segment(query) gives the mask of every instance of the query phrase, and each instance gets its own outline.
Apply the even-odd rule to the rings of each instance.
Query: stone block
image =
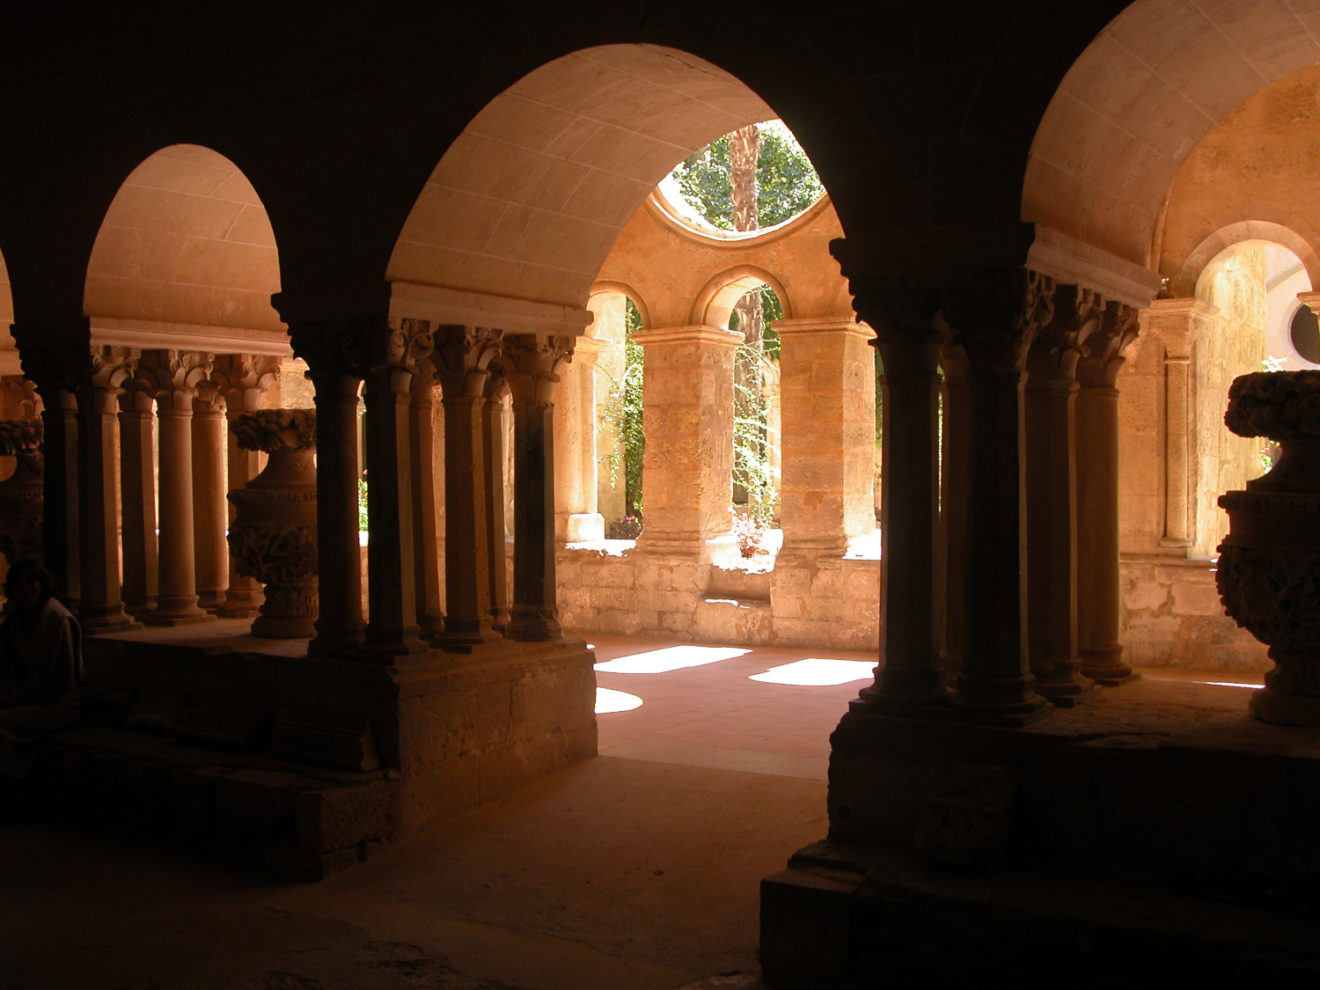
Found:
[[[1207,575],[1207,580],[1192,581],[1187,580],[1176,583],[1172,586],[1172,603],[1176,613],[1195,616],[1215,616],[1224,614],[1224,608],[1213,580]]]
[[[1158,612],[1166,607],[1170,599],[1170,590],[1167,584],[1155,581],[1152,577],[1138,578],[1134,576],[1131,585],[1124,590],[1123,601],[1125,608],[1132,612]]]

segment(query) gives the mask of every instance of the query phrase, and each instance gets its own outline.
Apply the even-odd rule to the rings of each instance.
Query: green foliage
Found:
[[[771,463],[771,450],[779,446],[779,436],[768,425],[769,406],[763,387],[769,360],[759,349],[745,343],[738,345],[735,354],[733,445],[733,483],[746,492],[747,517],[761,529],[773,527],[777,515],[779,500],[779,484]]]
[[[783,319],[783,310],[776,294],[768,285],[763,284],[758,288],[751,291],[760,296],[764,329],[762,336],[762,349],[766,357],[775,360],[779,359],[781,344],[779,334],[773,329],[772,322]],[[730,313],[729,329],[736,331],[740,330],[738,310],[736,308]]]
[[[633,341],[633,334],[642,328],[640,313],[632,300],[626,303],[625,365],[622,377],[611,382],[602,417],[618,439],[616,448],[602,455],[601,460],[609,475],[611,485],[616,484],[622,470],[625,484],[625,499],[628,517],[642,518],[642,467],[645,444],[642,415],[643,379],[643,348]]]
[[[360,532],[367,532],[369,528],[368,523],[368,493],[367,480],[365,474],[359,477],[357,486],[358,504],[358,523]]]
[[[771,121],[760,125],[762,142],[757,168],[757,187],[758,222],[761,227],[772,226],[791,218],[814,203],[824,193],[824,189],[809,159],[790,131],[780,123]],[[689,157],[676,167],[673,174],[684,197],[712,225],[720,229],[733,230],[732,186],[730,177],[729,140],[727,134]]]

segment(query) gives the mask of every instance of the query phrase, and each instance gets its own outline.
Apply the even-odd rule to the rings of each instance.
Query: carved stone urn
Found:
[[[237,572],[264,583],[265,599],[251,628],[252,635],[271,638],[311,638],[318,611],[315,449],[316,429],[314,409],[272,409],[246,413],[234,419],[232,426],[240,449],[264,451],[270,456],[264,469],[241,489],[228,495],[237,510],[227,538]]]
[[[1320,725],[1320,371],[1254,373],[1238,377],[1231,385],[1225,423],[1232,432],[1244,437],[1265,437],[1277,442],[1282,450],[1271,471],[1246,484],[1246,490],[1226,492],[1218,500],[1230,518],[1230,531],[1220,547],[1216,581],[1227,613],[1267,646],[1275,667],[1266,674],[1265,688],[1252,694],[1250,713],[1263,721],[1291,725]]]
[[[43,495],[43,422],[39,420],[0,420],[0,456],[15,457],[17,462],[14,473],[0,484],[0,550],[11,563],[21,556],[40,556],[42,551]]]

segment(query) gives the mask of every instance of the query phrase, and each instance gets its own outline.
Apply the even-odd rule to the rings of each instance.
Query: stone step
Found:
[[[761,960],[769,985],[826,987],[970,985],[992,982],[1026,988],[1160,988],[1172,986],[1315,986],[1320,979],[1320,920],[1307,913],[1287,913],[1181,894],[1143,884],[1014,871],[978,874],[936,869],[907,853],[826,841],[798,852],[786,870],[762,881]]]
[[[105,726],[86,725],[44,739],[28,790],[37,811],[134,836],[150,834],[192,852],[209,853],[290,879],[317,880],[361,861],[398,835],[399,778],[390,770],[360,772],[309,767],[254,753],[224,752],[188,744],[145,731]]]

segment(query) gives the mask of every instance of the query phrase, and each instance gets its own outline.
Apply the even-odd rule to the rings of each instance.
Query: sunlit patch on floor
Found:
[[[1206,681],[1199,682],[1211,686],[1216,686],[1255,689],[1260,689],[1263,685],[1250,683],[1234,682]]]
[[[635,710],[643,705],[643,700],[638,696],[625,692],[599,687],[596,690],[595,714],[601,714],[614,713]]]
[[[809,658],[778,666],[759,674],[751,675],[750,679],[767,683],[806,686],[838,685],[853,681],[868,680],[872,678],[875,665],[874,661],[864,661],[818,658]]]
[[[595,665],[595,670],[616,673],[664,673],[669,671],[705,665],[742,656],[752,651],[746,649],[718,647],[676,646],[618,658]]]

